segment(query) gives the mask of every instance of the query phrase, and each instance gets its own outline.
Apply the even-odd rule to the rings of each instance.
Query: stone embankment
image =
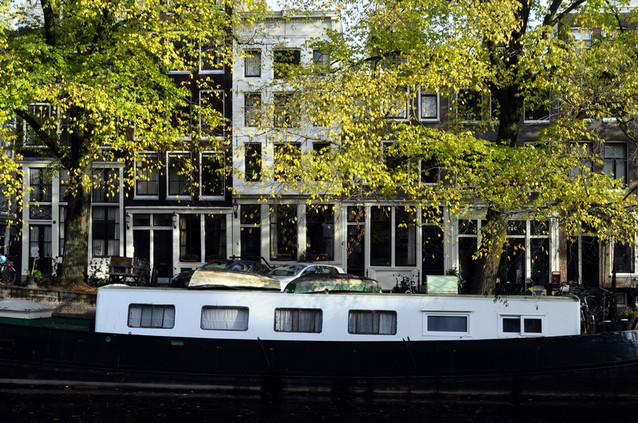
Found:
[[[54,315],[74,317],[90,318],[95,315],[95,310],[96,294],[91,292],[80,292],[48,287],[45,288],[35,287],[0,286],[0,299],[10,299],[15,298],[32,300],[54,308]]]

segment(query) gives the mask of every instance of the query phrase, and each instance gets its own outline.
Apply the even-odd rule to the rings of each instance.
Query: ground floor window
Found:
[[[213,215],[205,215],[205,253],[206,261],[211,261],[217,259],[224,259],[227,257],[226,236],[226,215],[220,214]]]
[[[405,207],[372,206],[371,211],[371,223],[370,234],[371,256],[370,261],[372,266],[416,266],[416,215],[414,211]]]
[[[120,235],[120,230],[119,207],[101,206],[93,206],[92,211],[92,247],[93,257],[107,257],[119,255]]]
[[[277,205],[270,208],[270,258],[273,260],[296,260],[298,247],[297,210],[296,205]]]
[[[179,257],[180,261],[184,261],[201,262],[201,234],[200,215],[196,214],[182,214],[179,219],[179,225],[180,253]]]
[[[306,259],[310,261],[318,260],[323,261],[334,260],[334,206],[328,205],[318,205],[307,208],[306,221],[306,238],[307,242]]]

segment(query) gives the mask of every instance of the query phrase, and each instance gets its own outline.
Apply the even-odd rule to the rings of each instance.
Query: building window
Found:
[[[527,334],[538,334],[542,333],[542,318],[536,318],[520,316],[502,316],[502,331],[505,333],[513,333],[522,335]]]
[[[51,105],[46,103],[33,103],[28,106],[27,112],[43,130],[44,129],[50,136],[53,132],[51,118],[53,115],[53,109]],[[38,135],[36,129],[32,128],[26,121],[23,121],[23,144],[29,146],[41,146],[43,144]]]
[[[625,143],[617,143],[609,142],[604,144],[604,160],[603,158],[604,171],[608,176],[617,179],[621,179],[625,184],[627,181],[627,147]]]
[[[272,260],[285,261],[297,260],[298,239],[297,222],[297,210],[296,205],[278,205],[270,207],[270,255]]]
[[[168,155],[168,161],[167,165],[168,169],[167,175],[168,179],[168,196],[190,196],[190,187],[189,175],[190,173],[188,163],[190,160],[190,153],[172,153]]]
[[[489,95],[484,95],[480,92],[475,90],[465,89],[459,91],[455,100],[455,104],[457,119],[464,122],[476,122],[494,118],[494,110],[495,108]]]
[[[612,262],[612,266],[611,268],[612,272],[621,273],[634,273],[635,265],[635,250],[633,246],[620,243],[614,243]]]
[[[350,310],[348,320],[348,333],[353,334],[386,335],[395,335],[397,330],[397,315],[395,311],[367,310]]]
[[[301,53],[299,49],[280,49],[278,50],[274,50],[273,57],[274,79],[283,79],[290,75],[297,66],[300,65]]]
[[[67,206],[59,206],[59,214],[58,237],[59,235],[58,249],[59,253],[58,254],[59,258],[64,256],[65,236],[66,207]]]
[[[578,49],[579,48],[590,49],[593,43],[593,33],[591,29],[581,28],[577,27],[573,27],[571,30],[571,34]]]
[[[40,260],[52,257],[52,227],[49,225],[29,225],[29,257],[31,259],[36,257]],[[29,267],[33,266],[33,262],[29,262]]]
[[[201,139],[206,139],[211,136],[224,136],[225,130],[225,93],[221,90],[201,90],[199,93],[199,131]]]
[[[224,157],[223,153],[206,152],[201,153],[200,170],[200,188],[201,196],[223,196],[225,189],[225,174]]]
[[[395,235],[394,233],[395,263],[396,266],[416,266],[416,215],[414,211],[410,211],[405,207],[397,207],[395,210]]]
[[[426,315],[426,327],[425,325],[426,332],[452,332],[457,334],[460,333],[468,333],[468,316],[464,315],[461,316],[457,315]]]
[[[298,179],[300,173],[301,155],[301,143],[286,142],[284,143],[278,143],[274,145],[274,172],[275,180],[280,181],[284,181],[294,179]]]
[[[206,330],[235,331],[248,331],[249,313],[249,309],[245,307],[208,306],[203,306],[201,314],[201,329]]]
[[[429,93],[425,91],[421,90],[419,96],[419,119],[423,121],[439,121],[439,98],[438,94],[434,93]]]
[[[550,121],[551,105],[551,97],[549,93],[545,91],[541,91],[532,99],[526,99],[524,107],[524,122],[544,122],[546,123]]]
[[[175,305],[139,304],[130,304],[128,314],[128,327],[137,328],[152,328],[171,329],[174,327],[175,319]]]
[[[408,87],[403,89],[399,89],[392,95],[387,105],[386,116],[391,119],[404,120],[408,118],[409,108],[409,91]]]
[[[293,94],[287,93],[274,93],[274,126],[278,128],[294,128],[299,127],[301,123],[299,110],[294,103],[294,98]]]
[[[373,266],[391,266],[392,246],[392,209],[388,207],[375,206],[371,208],[371,218],[370,239],[371,251],[370,264]]]
[[[148,154],[143,156],[142,160],[135,162],[135,196],[150,196],[157,197],[159,194],[159,169],[156,167],[158,160],[157,154]]]
[[[119,255],[120,233],[120,228],[119,207],[92,206],[92,247],[93,257],[107,257]]]
[[[211,43],[200,44],[199,51],[199,70],[202,72],[213,72],[218,73],[224,71],[224,67],[222,59],[223,55],[223,45],[217,45],[215,42]]]
[[[307,246],[306,253],[308,261],[328,261],[334,259],[334,206],[330,205],[316,205],[307,207],[306,222],[306,238]]]
[[[172,127],[176,129],[179,135],[180,139],[187,140],[191,138],[193,127],[193,97],[189,95],[180,103],[174,105],[176,106],[172,109],[171,122]]]
[[[244,165],[245,163],[245,180],[253,182],[262,180],[261,179],[262,147],[261,148],[261,143],[246,143],[245,146]]]
[[[92,202],[109,203],[115,203],[119,202],[119,191],[120,177],[118,169],[107,169],[94,169],[92,173],[93,177],[92,198]]]
[[[244,94],[244,127],[257,127],[259,126],[262,113],[261,112],[261,93],[257,92],[249,92]]]
[[[274,316],[274,330],[277,332],[292,332],[315,333],[321,333],[322,329],[322,310],[318,309],[304,309],[282,308],[276,308]]]
[[[179,216],[179,230],[180,252],[179,257],[180,261],[197,262],[201,262],[201,235],[200,214],[183,214]]]
[[[205,257],[207,262],[219,259],[223,259],[227,258],[226,239],[226,215],[220,214],[216,214],[212,215],[208,214],[205,217]]]
[[[52,207],[51,203],[52,199],[52,185],[50,176],[45,168],[29,168],[29,184],[30,188],[29,197],[29,215],[31,219],[38,220],[50,220],[52,217]]]
[[[244,77],[261,77],[261,69],[262,59],[261,50],[245,50],[244,69]]]

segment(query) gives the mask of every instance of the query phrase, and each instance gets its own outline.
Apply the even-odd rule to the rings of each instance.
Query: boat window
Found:
[[[296,332],[317,333],[321,333],[322,329],[322,309],[307,309],[285,308],[277,308],[275,311],[275,319],[274,330],[278,332]]]
[[[245,307],[208,306],[204,306],[202,309],[201,318],[201,329],[206,330],[240,331],[246,331],[248,328],[249,308]]]
[[[135,328],[157,328],[170,329],[174,327],[175,319],[175,305],[141,304],[129,304],[128,322],[128,326]]]
[[[509,316],[508,316],[502,318],[502,329],[504,333],[533,334],[542,333],[542,318],[538,317]]]
[[[459,333],[457,332],[468,333],[468,316],[448,315],[427,315],[427,332],[452,332]]]
[[[396,311],[372,310],[349,310],[348,331],[351,334],[362,334],[385,335],[395,335],[397,331],[397,316]]]

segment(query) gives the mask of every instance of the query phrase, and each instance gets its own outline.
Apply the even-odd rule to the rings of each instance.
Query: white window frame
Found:
[[[190,194],[186,195],[178,194],[170,194],[170,175],[171,173],[170,162],[172,158],[180,157],[184,157],[188,160],[192,160],[192,156],[190,152],[186,151],[172,151],[166,153],[166,199],[179,199],[184,200],[193,198]]]
[[[425,336],[435,336],[452,337],[469,336],[471,332],[471,323],[470,312],[462,311],[457,311],[443,312],[423,310],[422,313],[422,334]],[[440,318],[461,318],[465,319],[466,327],[465,331],[445,330],[429,330],[429,317]]]
[[[520,314],[511,314],[507,313],[501,314],[499,312],[498,319],[498,331],[499,337],[506,338],[535,337],[539,337],[546,333],[546,320],[544,315]],[[519,319],[520,323],[520,328],[518,332],[508,332],[504,331],[504,319]],[[525,331],[525,319],[531,319],[540,320],[541,324],[541,332],[529,332]]]
[[[224,177],[221,177],[221,193],[217,194],[205,194],[203,191],[203,179],[202,181],[203,172],[204,156],[215,156],[222,155],[222,163],[224,159],[224,155],[222,152],[214,151],[204,151],[199,153],[199,195],[201,199],[205,199],[209,200],[214,199],[224,199],[224,193],[226,190],[226,181]]]
[[[418,120],[422,122],[440,122],[440,97],[439,93],[433,93],[425,91],[422,89],[418,89]],[[423,117],[423,111],[422,97],[426,96],[428,97],[435,96],[436,98],[436,117]]]
[[[210,96],[221,100],[222,108],[221,112],[223,118],[226,118],[226,94],[224,90],[218,89],[204,89],[202,90],[198,90],[198,106],[200,110],[198,114],[198,132],[201,140],[207,140],[213,138],[225,137],[226,133],[226,125],[222,122],[222,134],[220,135],[204,134],[202,128],[203,124],[202,123],[201,111],[204,106],[202,104],[202,96],[208,93],[214,93]]]
[[[134,161],[134,173],[135,177],[134,186],[134,198],[137,199],[155,199],[153,200],[159,199],[160,183],[160,170],[159,168],[152,170],[157,173],[156,183],[157,185],[157,194],[142,194],[138,193],[137,188],[138,161]],[[159,162],[159,157],[157,153],[151,152],[144,152],[140,155],[149,156],[155,155],[156,158]],[[153,181],[150,178],[149,181],[144,181],[150,183]]]

